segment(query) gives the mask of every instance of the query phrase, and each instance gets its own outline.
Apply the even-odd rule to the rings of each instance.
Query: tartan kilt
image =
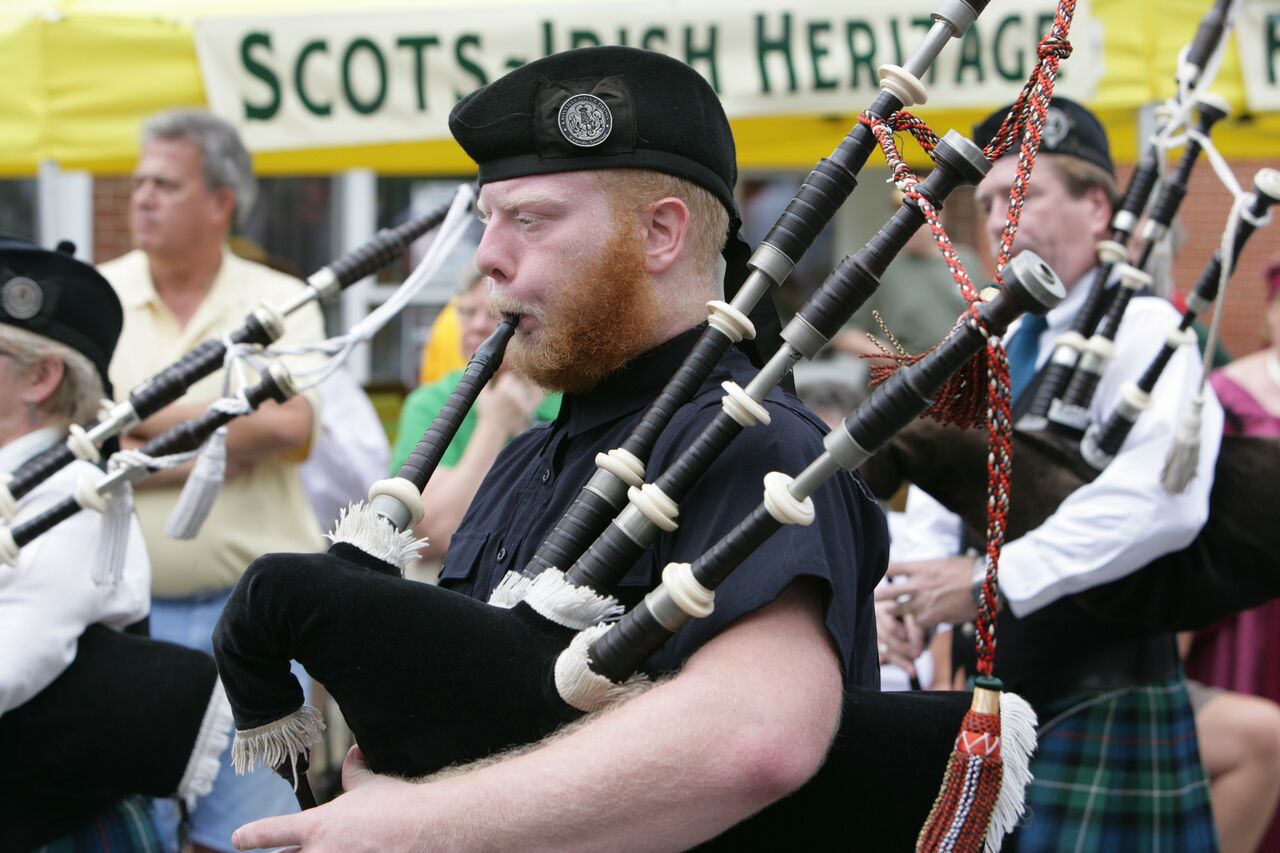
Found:
[[[37,849],[33,853],[161,853],[165,848],[150,817],[149,798],[134,795],[119,802],[82,826],[79,830]]]
[[[1128,688],[1088,697],[1070,697],[1038,709],[1044,722],[1039,731],[1037,751],[1030,765],[1034,778],[1027,790],[1027,816],[1002,849],[1022,853],[1049,851],[1121,851],[1131,853],[1213,853],[1219,849],[1209,795],[1209,783],[1199,757],[1194,718],[1182,674],[1165,682]]]

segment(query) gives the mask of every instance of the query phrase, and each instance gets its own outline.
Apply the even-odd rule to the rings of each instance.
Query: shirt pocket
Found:
[[[457,532],[452,538],[440,574],[440,581],[458,583],[473,579],[491,536],[488,532]]]

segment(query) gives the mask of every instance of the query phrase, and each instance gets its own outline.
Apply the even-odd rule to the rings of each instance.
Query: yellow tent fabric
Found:
[[[0,11],[0,70],[7,85],[0,92],[0,176],[30,176],[44,160],[100,174],[126,174],[136,159],[138,125],[146,115],[171,106],[204,104],[205,96],[196,60],[192,24],[198,17],[303,12],[311,14],[355,9],[351,0],[5,0]],[[1189,39],[1210,0],[1094,0],[1092,13],[1104,27],[1104,75],[1093,103],[1112,134],[1117,160],[1132,160],[1136,153],[1136,107],[1170,96],[1176,53]],[[359,166],[385,174],[466,174],[471,163],[450,139],[410,143],[261,153],[254,157],[260,175],[322,174]],[[863,105],[853,105],[846,115],[744,119],[733,122],[743,169],[809,169],[817,152],[828,153],[845,134]],[[1280,148],[1280,114],[1266,114],[1228,120],[1214,133],[1225,156],[1246,159],[1273,157]],[[986,110],[948,110],[945,105],[927,105],[917,112],[940,132],[949,128],[966,129]],[[1238,56],[1231,45],[1216,87],[1240,113],[1244,103]],[[456,6],[456,0],[379,0],[379,8]]]
[[[437,381],[452,372],[466,366],[467,361],[461,353],[462,344],[461,329],[456,315],[456,298],[450,300],[440,312],[431,328],[426,345],[423,349],[419,373],[419,384],[425,385]]]

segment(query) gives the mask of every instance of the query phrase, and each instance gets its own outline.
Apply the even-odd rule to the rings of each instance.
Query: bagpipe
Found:
[[[132,483],[157,471],[197,458],[197,464],[165,529],[174,539],[194,536],[217,495],[221,472],[212,483],[192,483],[201,472],[199,455],[231,420],[251,413],[268,400],[282,403],[324,380],[358,342],[368,339],[404,306],[418,288],[431,278],[452,242],[459,238],[474,196],[465,185],[451,203],[393,229],[385,229],[370,241],[323,268],[308,280],[308,290],[278,311],[261,307],[248,317],[244,326],[222,338],[207,341],[139,387],[96,428],[105,440],[179,398],[191,384],[237,358],[256,360],[262,378],[250,387],[241,373],[242,388],[232,394],[228,377],[226,396],[214,401],[201,416],[176,425],[136,450],[113,453],[105,465],[108,472],[96,480],[83,479],[73,494],[39,515],[12,527],[0,526],[0,564],[15,565],[20,548],[85,508],[105,514],[109,520],[94,577],[101,582],[116,576],[123,557]],[[415,238],[440,227],[440,238],[394,295],[348,333],[325,341],[288,348],[262,349],[253,329],[274,328],[272,340],[279,337],[282,322],[261,323],[263,316],[286,315],[361,278],[389,263]],[[0,485],[0,497],[22,495],[74,458],[68,447],[79,443],[74,437],[22,466],[8,483],[8,492]],[[276,359],[315,352],[334,356],[296,375]]]
[[[238,769],[272,765],[301,786],[306,751],[319,732],[318,713],[304,705],[302,690],[288,668],[297,659],[337,702],[374,771],[415,777],[535,741],[582,715],[626,698],[645,685],[633,671],[682,621],[707,610],[720,577],[781,523],[804,523],[808,495],[838,469],[852,467],[925,409],[948,377],[1023,310],[1046,311],[1064,292],[1047,268],[1025,253],[1006,272],[1004,287],[932,355],[905,370],[832,433],[827,453],[793,481],[770,474],[762,506],[692,567],[667,567],[663,585],[607,632],[602,624],[578,631],[542,614],[548,602],[500,607],[439,588],[402,579],[396,566],[340,538],[326,554],[266,555],[252,564],[233,593],[214,633],[215,656],[235,714],[238,729],[233,753]],[[803,797],[807,808],[838,786],[877,814],[902,815],[902,822],[879,821],[870,830],[881,850],[910,846],[929,812],[970,698],[966,693],[918,698],[854,688],[845,706],[846,720],[836,749],[853,751],[832,760],[831,767],[867,769],[878,742],[854,734],[865,723],[869,730],[894,728],[920,763],[894,769],[904,786],[891,788],[883,775],[820,776]],[[390,525],[384,524],[385,553],[404,546]],[[831,832],[833,813],[809,829]],[[405,645],[434,652],[404,654]],[[893,709],[904,703],[912,706],[900,715]]]
[[[209,339],[129,392],[127,399],[111,407],[99,420],[85,427],[73,425],[66,441],[27,462],[16,471],[0,474],[0,517],[11,519],[17,500],[77,458],[99,464],[103,444],[182,397],[193,384],[223,367],[229,346],[248,345],[268,346],[282,336],[286,318],[305,306],[331,296],[389,264],[414,240],[441,225],[450,207],[445,205],[391,229],[384,229],[367,242],[336,259],[305,279],[305,290],[281,306],[260,305],[247,316],[242,326],[217,339]]]
[[[1059,338],[1027,410],[1017,422],[1022,431],[1049,429],[1079,438],[1088,426],[1088,404],[1096,390],[1101,373],[1114,353],[1114,339],[1131,297],[1152,285],[1150,276],[1144,271],[1158,242],[1165,238],[1189,187],[1189,178],[1212,127],[1229,114],[1229,103],[1208,91],[1232,25],[1233,0],[1216,0],[1197,28],[1195,36],[1178,64],[1179,97],[1157,109],[1158,130],[1147,143],[1112,219],[1109,238],[1098,243],[1098,259],[1086,298],[1070,330]],[[1163,176],[1162,155],[1173,144],[1172,133],[1186,121],[1193,107],[1198,113],[1197,131],[1188,135],[1187,145],[1172,175]],[[1129,265],[1129,245],[1145,210],[1149,215],[1142,232],[1143,246],[1137,263]],[[1109,288],[1109,282],[1118,271],[1119,287]]]
[[[561,521],[552,536],[572,536],[584,560],[556,558],[531,577],[502,583],[508,598],[486,602],[401,579],[397,561],[405,555],[421,485],[374,486],[369,504],[352,512],[327,554],[272,554],[254,561],[237,586],[214,633],[214,647],[238,728],[233,754],[239,769],[268,765],[303,788],[306,754],[322,728],[317,711],[306,706],[288,663],[297,659],[335,698],[374,771],[415,776],[536,741],[562,725],[645,688],[631,665],[684,620],[706,612],[719,580],[688,567],[670,569],[645,604],[611,629],[598,624],[618,611],[608,588],[621,569],[606,552],[628,554],[672,519],[677,494],[703,471],[691,454],[646,487],[640,470],[626,476],[631,501],[594,546],[578,529],[604,529],[611,521]],[[836,750],[846,750],[798,797],[759,817],[760,821],[821,799],[837,785],[866,792],[859,805],[902,820],[877,821],[875,850],[914,846],[925,818],[934,817],[923,846],[937,845],[950,831],[968,850],[999,839],[1017,819],[1018,806],[1006,805],[988,836],[987,819],[1001,788],[999,720],[1008,711],[1007,750],[1025,760],[1034,738],[1024,705],[1001,700],[996,686],[988,681],[976,700],[964,693],[913,697],[852,689]],[[1024,133],[1026,169],[1030,169],[1058,58],[1067,53],[1068,3],[1041,55],[1050,71],[1029,85],[992,155],[955,133],[928,139],[938,167],[924,182],[909,181],[903,207],[861,251],[843,261],[783,334],[785,344],[747,388],[727,388],[722,412],[693,444],[700,457],[759,419],[760,401],[800,357],[817,352],[878,285],[878,277],[916,229],[927,222],[944,243],[936,209],[954,187],[982,179],[990,162]],[[794,480],[770,474],[764,503],[698,565],[722,573],[783,523],[803,523],[811,491],[840,469],[855,466],[937,398],[956,403],[945,388],[949,377],[984,347],[999,349],[998,336],[1022,310],[1047,311],[1064,293],[1052,272],[1027,253],[1008,267],[988,303],[971,294],[972,306],[947,343],[900,373],[837,431],[820,460]],[[892,768],[902,787],[848,769],[880,767],[888,741],[919,744],[919,763]],[[879,116],[866,116],[851,137],[890,147],[893,128]],[[729,337],[723,307],[714,304],[708,330],[689,362],[707,362],[708,336]],[[640,418],[638,433],[653,431],[653,410],[679,408],[666,391]],[[1018,801],[1027,774],[1011,762],[1004,801]],[[669,386],[687,384],[685,400],[706,381],[683,368]],[[955,26],[936,15],[934,45],[951,37]],[[582,494],[596,504],[609,491],[593,478]],[[948,806],[936,807],[937,781],[947,770]],[[885,90],[897,98],[903,74],[885,73]],[[973,808],[971,825],[963,813],[979,787],[987,809]],[[898,728],[893,738],[869,739],[858,733]],[[600,469],[635,468],[600,455]],[[404,654],[405,648],[436,650],[436,655]],[[955,730],[965,722],[958,759]],[[813,174],[799,195],[813,192]],[[830,833],[832,816],[817,825]]]
[[[1220,619],[1280,596],[1280,575],[1273,569],[1280,540],[1271,515],[1280,498],[1280,439],[1224,435],[1215,464],[1207,523],[1187,547],[1165,554],[1127,576],[1070,596],[1063,605],[1131,629],[1136,637],[1203,628]],[[1265,168],[1255,176],[1254,191],[1247,203],[1248,214],[1235,229],[1225,258],[1220,250],[1208,261],[1188,299],[1182,318],[1137,381],[1124,387],[1119,405],[1103,425],[1091,425],[1081,441],[1062,432],[1015,430],[1013,439],[1018,460],[1012,487],[1018,496],[1008,511],[1009,536],[1015,538],[1038,527],[1078,488],[1096,478],[1119,451],[1128,433],[1147,406],[1159,376],[1177,347],[1195,344],[1190,327],[1197,314],[1212,305],[1244,246],[1272,205],[1280,202],[1280,171]],[[888,498],[905,482],[914,483],[960,517],[971,533],[980,534],[986,522],[980,510],[986,465],[984,437],[976,431],[949,428],[921,420],[899,433],[884,451],[863,465],[861,472],[875,494]]]
[[[4,825],[4,850],[33,850],[75,830],[124,797],[137,794],[159,797],[181,797],[189,807],[211,790],[229,740],[230,711],[211,657],[197,651],[94,625],[79,638],[74,661],[48,687],[27,702],[0,715],[0,746],[6,757],[0,764],[0,818]]]

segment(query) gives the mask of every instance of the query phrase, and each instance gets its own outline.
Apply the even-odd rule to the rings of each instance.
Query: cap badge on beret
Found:
[[[16,276],[5,282],[0,288],[0,306],[11,317],[18,320],[28,320],[39,314],[44,302],[44,296],[41,287],[32,279],[22,276]]]
[[[1065,112],[1051,105],[1047,110],[1045,121],[1042,132],[1042,138],[1047,145],[1052,148],[1057,148],[1071,130],[1071,121]]]
[[[560,107],[557,117],[557,124],[561,133],[567,141],[576,146],[586,148],[594,147],[607,140],[613,127],[613,116],[608,106],[600,97],[587,93],[572,95]]]

